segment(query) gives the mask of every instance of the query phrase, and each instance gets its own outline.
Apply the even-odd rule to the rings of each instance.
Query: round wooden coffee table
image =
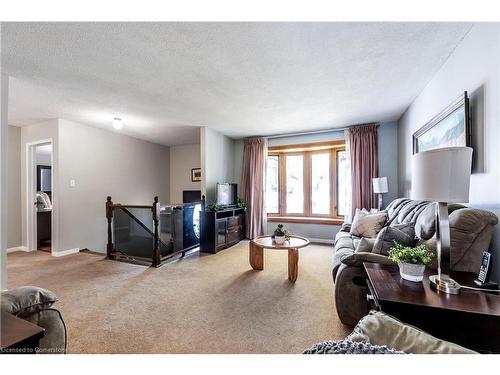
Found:
[[[288,278],[291,283],[296,281],[298,274],[298,263],[299,253],[298,249],[309,245],[309,240],[303,237],[291,235],[289,241],[285,241],[283,245],[276,244],[270,236],[260,236],[249,242],[249,256],[250,264],[254,270],[263,270],[264,261],[263,256],[263,249],[284,250],[288,250]]]

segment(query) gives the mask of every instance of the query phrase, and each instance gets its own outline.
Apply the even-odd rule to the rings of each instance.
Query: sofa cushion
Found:
[[[348,232],[338,231],[335,237],[335,242],[337,243],[340,239],[345,238],[351,239],[356,236],[354,236]],[[358,238],[357,236],[356,238]]]
[[[356,248],[355,253],[364,252],[366,252],[371,253],[376,240],[375,238],[364,238],[364,237],[360,239]]]
[[[453,343],[439,339],[413,326],[404,323],[393,317],[382,312],[373,312],[362,318],[358,323],[351,334],[346,339],[348,340],[362,342],[368,342],[374,345],[384,345],[406,353],[423,354],[473,354],[477,353]]]
[[[436,209],[435,204],[429,204],[423,211],[419,216],[416,222],[415,229],[415,233],[417,237],[423,240],[427,240],[433,237],[435,233],[435,225]]]
[[[361,237],[367,237],[371,238],[376,237],[378,233],[383,227],[387,219],[387,212],[383,211],[376,213],[368,213],[361,211],[357,210],[353,221],[351,225],[350,233],[356,236]]]
[[[418,218],[421,214],[428,206],[433,204],[431,202],[411,200],[407,198],[400,198],[393,201],[387,206],[386,211],[388,212],[388,216],[387,225],[391,225],[400,224],[411,222],[416,222]]]
[[[1,297],[1,310],[4,312],[10,313],[17,316],[23,317],[43,310],[51,307],[57,300],[57,296],[52,292],[46,289],[33,286],[23,286],[2,292]]]
[[[396,242],[404,246],[412,246],[415,241],[415,224],[411,222],[410,223],[400,224],[388,226],[383,228],[378,234],[373,246],[372,252],[388,256],[389,254],[389,250],[393,247],[395,242]]]
[[[425,201],[417,201],[409,200],[405,206],[401,209],[398,215],[393,224],[400,224],[412,222],[416,222],[421,213],[423,212],[430,203]]]

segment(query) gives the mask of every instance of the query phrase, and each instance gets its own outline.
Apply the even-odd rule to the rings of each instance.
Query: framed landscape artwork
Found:
[[[191,174],[192,182],[200,182],[201,180],[201,168],[194,168],[192,169],[191,170]]]
[[[466,91],[464,95],[450,105],[438,114],[420,129],[413,134],[413,154],[432,149],[457,146],[471,146],[471,121],[469,105],[469,100]]]

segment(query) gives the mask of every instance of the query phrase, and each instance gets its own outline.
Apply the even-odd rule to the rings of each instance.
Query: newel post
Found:
[[[153,258],[152,265],[156,267],[160,266],[161,260],[159,244],[159,224],[160,210],[160,206],[157,195],[156,197],[155,195],[152,210],[154,227],[153,250]]]
[[[107,247],[107,258],[110,259],[114,259],[114,255],[112,253],[114,249],[112,234],[112,230],[113,208],[113,203],[111,197],[112,196],[108,196],[106,202],[106,207],[107,229],[107,234],[108,238]]]

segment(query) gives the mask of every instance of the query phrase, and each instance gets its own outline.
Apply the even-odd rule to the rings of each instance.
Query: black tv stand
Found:
[[[236,207],[228,207],[219,211],[212,211],[205,208],[200,214],[201,235],[200,242],[200,251],[206,253],[210,253],[214,254],[223,249],[227,248],[236,244],[240,241],[245,238],[245,209]]]

